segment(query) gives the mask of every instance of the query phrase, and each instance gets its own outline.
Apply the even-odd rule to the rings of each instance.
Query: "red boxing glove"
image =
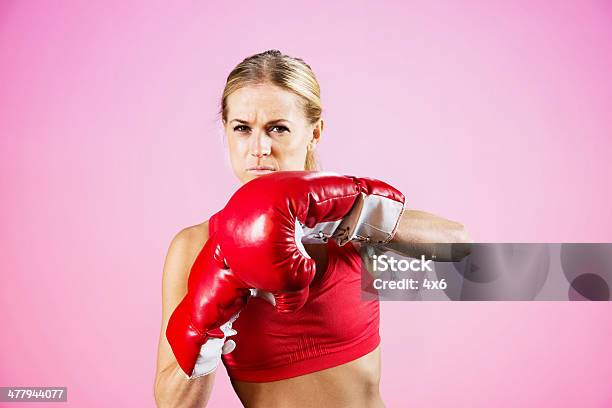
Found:
[[[174,311],[169,320],[166,332],[166,336],[173,351],[179,365],[189,378],[193,378],[208,374],[216,367],[216,363],[210,368],[210,363],[203,361],[197,365],[199,354],[205,355],[203,346],[210,338],[223,340],[227,333],[220,327],[232,321],[246,303],[251,291],[232,274],[225,263],[223,255],[215,237],[211,236],[197,257],[191,269],[188,281],[188,290],[187,294]],[[223,341],[218,346],[220,353]]]
[[[336,239],[342,245],[353,239],[385,244],[393,237],[404,207],[404,196],[396,189],[380,181],[319,172],[292,171],[274,173],[257,178],[243,185],[232,197],[224,209],[211,218],[209,225],[211,237],[196,260],[190,274],[187,295],[171,316],[166,334],[179,364],[185,373],[193,373],[201,346],[211,337],[219,338],[224,335],[218,328],[240,310],[248,298],[250,287],[271,292],[275,298],[277,310],[283,312],[294,311],[303,306],[308,297],[308,288],[315,274],[315,261],[307,254],[301,239],[318,240]]]
[[[274,294],[278,311],[295,311],[304,304],[308,296],[308,286],[315,275],[315,261],[309,257],[301,240],[323,240],[334,238],[342,245],[354,238],[375,243],[386,243],[394,236],[405,202],[403,194],[387,184],[377,180],[344,176],[326,172],[282,171],[259,177],[245,184],[236,192],[223,210],[212,219],[218,234],[219,242],[230,268],[247,286],[265,290]]]

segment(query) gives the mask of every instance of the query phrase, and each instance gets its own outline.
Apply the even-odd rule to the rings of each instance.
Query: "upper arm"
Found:
[[[163,268],[162,281],[162,322],[158,348],[157,365],[157,374],[174,365],[176,361],[165,334],[169,318],[175,309],[187,293],[187,283],[191,267],[197,255],[208,238],[208,230],[207,223],[200,226],[186,228],[179,232],[174,238],[170,244]]]

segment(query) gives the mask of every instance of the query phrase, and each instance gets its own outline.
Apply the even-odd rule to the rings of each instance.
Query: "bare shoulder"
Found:
[[[208,239],[208,221],[200,224],[184,228],[175,235],[170,244],[166,257],[163,269],[162,284],[162,304],[164,324],[165,324],[171,313],[185,295],[187,291],[187,283],[191,268],[197,256]]]
[[[163,270],[163,298],[164,308],[168,307],[173,309],[186,292],[189,272],[197,256],[208,239],[208,221],[199,224],[184,228],[175,235],[170,244],[166,257]]]
[[[183,268],[188,267],[189,269],[195,258],[208,239],[208,221],[203,222],[203,223],[187,227],[181,230],[175,235],[170,244],[166,261],[166,263],[170,262],[176,265],[176,263],[184,263]]]
[[[190,246],[191,245],[202,245],[207,240],[208,236],[208,221],[184,228],[178,232],[175,236],[173,240],[173,244],[185,246],[184,245]]]

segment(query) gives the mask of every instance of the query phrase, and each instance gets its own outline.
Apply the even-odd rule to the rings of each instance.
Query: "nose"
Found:
[[[253,132],[251,136],[250,151],[251,155],[257,157],[261,157],[269,155],[271,151],[271,140],[269,136],[264,132]]]

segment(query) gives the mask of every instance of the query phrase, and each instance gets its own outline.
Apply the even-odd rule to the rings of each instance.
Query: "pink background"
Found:
[[[69,407],[153,406],[153,384],[160,315],[162,263],[171,237],[183,227],[201,222],[222,205],[238,184],[231,173],[216,111],[227,73],[245,57],[272,48],[303,58],[314,68],[322,87],[326,127],[319,154],[325,169],[385,179],[405,192],[410,206],[463,222],[478,242],[612,242],[612,220],[610,188],[612,133],[612,5],[604,1],[430,2],[302,2],[288,9],[285,1],[222,6],[193,1],[169,4],[127,1],[3,1],[0,5],[0,186],[1,190],[0,385],[69,386]],[[383,366],[382,393],[388,406],[517,407],[602,407],[612,405],[612,312],[610,303],[395,303],[382,305]],[[210,406],[239,407],[224,370],[220,369]]]

